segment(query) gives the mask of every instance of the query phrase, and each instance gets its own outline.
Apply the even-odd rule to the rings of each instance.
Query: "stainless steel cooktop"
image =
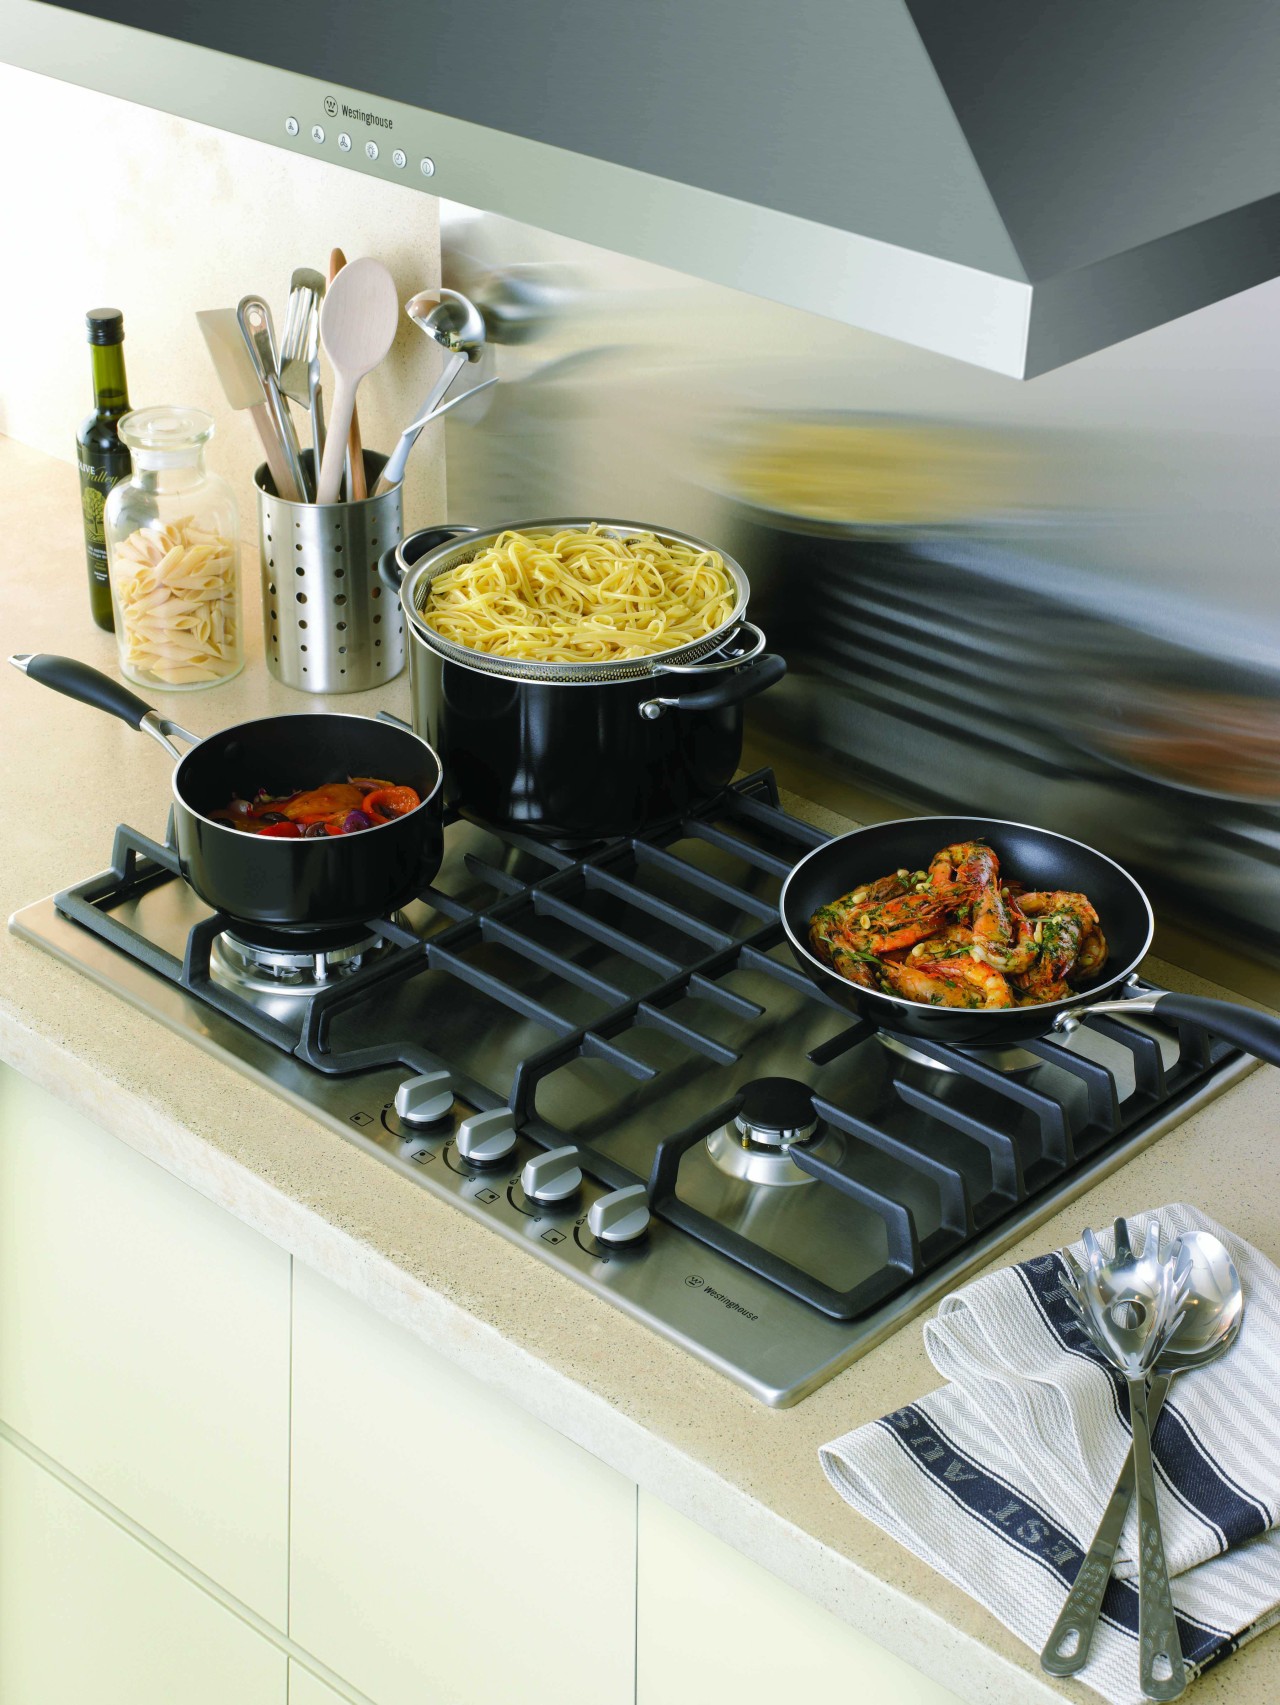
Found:
[[[10,927],[282,1095],[389,1165],[689,1349],[771,1405],[794,1403],[982,1263],[1252,1067],[1197,1031],[1171,1032],[1145,1018],[1087,1021],[1068,1042],[996,1059],[900,1049],[829,1003],[793,966],[775,918],[783,875],[823,834],[781,811],[769,772],[741,782],[726,800],[667,833],[568,853],[454,822],[437,885],[401,915],[337,943],[295,952],[236,941],[175,873],[171,849],[121,829],[110,871],[16,914]]]

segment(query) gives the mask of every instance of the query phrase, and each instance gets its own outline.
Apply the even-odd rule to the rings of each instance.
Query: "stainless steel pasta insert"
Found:
[[[324,505],[290,502],[278,496],[265,463],[256,473],[265,647],[269,672],[287,686],[311,693],[348,693],[378,686],[400,675],[405,663],[404,621],[398,600],[387,592],[378,574],[379,557],[399,544],[403,530],[402,489],[399,485],[376,497]],[[364,451],[367,488],[372,491],[386,461],[383,455]],[[301,453],[309,478],[314,470],[311,451]]]

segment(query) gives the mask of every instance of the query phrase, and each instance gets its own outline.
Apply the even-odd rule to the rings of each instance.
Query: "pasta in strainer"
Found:
[[[669,651],[706,637],[728,621],[735,605],[736,588],[720,554],[648,533],[622,536],[595,527],[539,535],[505,532],[475,558],[443,572],[432,581],[420,616],[426,625],[452,643],[474,651],[518,659],[573,663],[602,662],[643,657]]]
[[[239,630],[237,545],[233,540],[204,528],[190,515],[158,527],[140,527],[113,548],[111,574],[123,668],[131,678],[147,683],[182,686],[214,682],[235,674],[242,664]]]

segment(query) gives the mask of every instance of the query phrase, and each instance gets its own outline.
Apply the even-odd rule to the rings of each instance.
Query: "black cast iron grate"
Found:
[[[180,875],[175,850],[122,825],[117,831],[110,870],[55,897],[57,909],[269,1043],[324,1074],[351,1074],[389,1067],[418,1072],[449,1069],[459,1096],[482,1110],[503,1104],[501,1097],[407,1035],[349,1048],[334,1041],[335,1020],[387,984],[432,971],[454,979],[547,1032],[547,1044],[519,1059],[508,1101],[521,1131],[547,1148],[567,1140],[538,1110],[538,1086],[576,1059],[603,1061],[637,1083],[651,1082],[664,1070],[625,1046],[633,1033],[650,1030],[711,1065],[732,1065],[740,1052],[672,1009],[702,1002],[748,1024],[764,1018],[764,1008],[725,983],[735,972],[750,971],[845,1018],[846,1014],[779,953],[783,938],[776,901],[782,881],[800,856],[829,837],[781,809],[774,775],[765,769],[734,784],[721,798],[665,830],[568,853],[515,834],[500,837],[532,870],[518,877],[496,860],[466,852],[463,867],[490,895],[477,907],[433,886],[421,897],[441,926],[425,938],[395,919],[369,921],[384,950],[357,971],[320,988],[299,1004],[300,1022],[284,1023],[212,977],[210,950],[229,920],[215,913],[192,928],[181,960],[138,932],[118,911],[124,902]],[[1134,1087],[1122,1098],[1112,1069],[1049,1040],[1024,1044],[1026,1051],[1084,1086],[1079,1104],[955,1049],[913,1038],[912,1049],[982,1090],[989,1115],[956,1104],[919,1072],[895,1075],[894,1096],[921,1117],[907,1139],[814,1090],[813,1111],[824,1124],[884,1157],[936,1194],[938,1224],[922,1236],[909,1200],[797,1147],[790,1151],[796,1164],[876,1217],[883,1224],[886,1260],[852,1288],[838,1291],[682,1200],[677,1189],[681,1158],[735,1114],[742,1096],[726,1099],[684,1130],[657,1137],[647,1179],[576,1137],[586,1171],[611,1188],[644,1181],[654,1213],[831,1317],[854,1320],[885,1301],[1041,1192],[1056,1186],[1142,1120],[1176,1104],[1234,1051],[1192,1025],[1177,1026],[1178,1053],[1171,1067],[1150,1030],[1104,1015],[1083,1021],[1126,1051]],[[594,1008],[587,1022],[484,962],[496,947]],[[975,1142],[989,1154],[989,1185],[976,1196],[966,1170],[939,1157],[939,1126]],[[819,1069],[874,1037],[873,1026],[856,1019],[806,1056]],[[627,985],[567,951],[570,936],[634,972]],[[1012,1129],[1028,1120],[1039,1136],[1033,1176]],[[701,849],[742,874],[730,881],[697,855]]]

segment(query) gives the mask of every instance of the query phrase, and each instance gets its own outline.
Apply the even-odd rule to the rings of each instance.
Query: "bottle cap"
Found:
[[[87,341],[92,345],[114,345],[124,342],[123,313],[117,308],[95,308],[86,313]]]

